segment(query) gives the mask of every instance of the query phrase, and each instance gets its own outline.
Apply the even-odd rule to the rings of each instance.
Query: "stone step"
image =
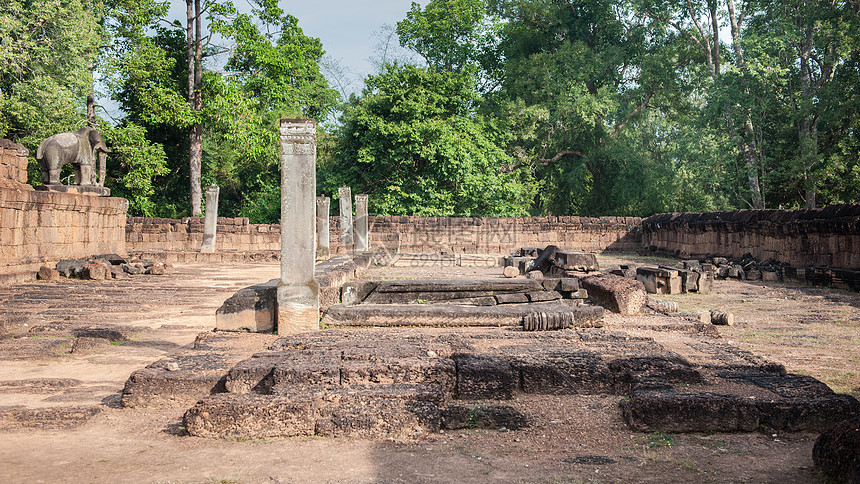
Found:
[[[544,290],[543,281],[528,279],[499,279],[477,280],[415,280],[393,281],[383,281],[378,284],[376,291],[381,293],[392,292],[464,292],[487,291],[510,292],[524,292]]]
[[[539,311],[544,312],[562,311],[574,313],[575,327],[602,327],[603,309],[596,306],[576,306],[563,302],[551,301],[543,303],[519,304],[507,304],[492,306],[460,306],[441,304],[409,304],[405,305],[385,304],[365,304],[350,306],[335,305],[329,308],[322,320],[322,324],[332,326],[455,326],[459,327],[470,326],[480,327],[495,326],[520,326],[523,316]]]
[[[392,384],[386,385],[352,386],[345,387],[295,386],[288,392],[276,395],[242,394],[216,394],[199,401],[184,414],[183,422],[190,435],[210,438],[250,439],[301,436],[314,436],[364,438],[391,438],[395,440],[409,440],[439,430],[441,422],[442,391],[437,387],[422,385]]]

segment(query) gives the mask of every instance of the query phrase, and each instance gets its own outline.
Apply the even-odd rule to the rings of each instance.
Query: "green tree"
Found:
[[[491,121],[476,114],[475,103],[480,98],[474,87],[472,71],[457,73],[408,65],[389,65],[378,75],[369,77],[361,96],[353,98],[344,110],[339,135],[338,162],[326,165],[320,179],[322,193],[334,193],[338,185],[350,185],[356,193],[370,194],[371,205],[380,215],[521,215],[526,213],[534,192],[521,171],[505,172],[514,162],[497,144],[504,137]]]
[[[6,0],[0,12],[0,137],[9,137],[22,143],[34,154],[41,140],[58,132],[73,131],[86,122],[84,115],[87,95],[91,92],[93,81],[92,68],[103,38],[103,31],[100,24],[105,9],[101,0],[71,0],[60,2],[52,0]]]

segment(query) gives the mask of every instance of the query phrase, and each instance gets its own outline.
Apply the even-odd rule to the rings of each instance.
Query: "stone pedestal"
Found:
[[[317,236],[316,243],[316,258],[319,260],[327,260],[330,256],[329,216],[330,204],[330,198],[323,196],[316,197],[316,232]]]
[[[353,224],[351,187],[344,187],[338,188],[339,200],[340,226],[340,246],[344,248],[349,252],[354,243],[353,234]]]
[[[212,185],[206,189],[206,198],[203,241],[201,248],[201,252],[213,253],[215,249],[216,234],[217,228],[218,204],[219,194],[220,190],[218,186]]]
[[[355,253],[363,253],[369,251],[368,209],[368,195],[364,194],[355,194]]]
[[[278,333],[283,335],[319,330],[319,285],[314,277],[315,251],[315,195],[316,191],[315,168],[316,144],[316,121],[311,119],[282,119],[280,127],[281,159],[281,277],[277,290],[278,316]]]
[[[36,186],[34,190],[43,191],[67,193],[72,193],[84,195],[99,196],[110,197],[110,189],[108,188],[92,185],[74,185],[52,184]]]

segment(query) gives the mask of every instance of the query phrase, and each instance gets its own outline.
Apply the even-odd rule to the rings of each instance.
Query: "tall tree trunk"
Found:
[[[94,69],[94,65],[90,62],[89,67],[91,72],[90,85],[90,91],[87,95],[87,101],[86,99],[87,108],[87,119],[89,126],[94,127],[96,126],[95,106],[94,95],[94,78],[93,73]]]
[[[188,90],[188,99],[192,112],[199,112],[202,108],[202,101],[200,92],[202,60],[201,18],[200,13],[200,0],[186,0],[187,6],[187,24],[186,28],[187,42]],[[198,121],[189,128],[189,160],[190,182],[190,198],[193,217],[202,215],[201,202],[202,197],[201,180],[202,140],[202,124]]]

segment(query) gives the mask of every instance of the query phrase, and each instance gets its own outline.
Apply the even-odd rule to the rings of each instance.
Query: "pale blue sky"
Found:
[[[284,11],[298,18],[300,26],[306,35],[319,38],[322,42],[327,56],[348,70],[351,83],[351,91],[360,91],[363,78],[374,71],[370,58],[376,55],[375,49],[381,40],[373,34],[381,30],[384,25],[393,25],[404,18],[411,7],[412,0],[322,0],[306,1],[280,0],[279,5]],[[185,20],[186,4],[185,0],[171,0],[170,20],[178,19],[184,24]],[[244,11],[250,11],[250,4],[245,0],[233,0],[236,7]],[[423,0],[415,2],[425,6],[429,0]]]

